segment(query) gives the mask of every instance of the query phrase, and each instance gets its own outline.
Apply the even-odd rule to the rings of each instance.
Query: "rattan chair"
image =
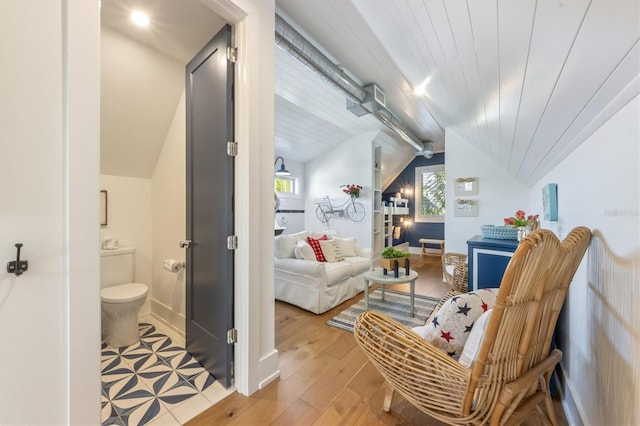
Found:
[[[569,285],[589,244],[591,233],[586,227],[577,227],[561,242],[549,230],[538,230],[529,234],[519,245],[506,270],[476,360],[467,368],[401,324],[380,313],[369,311],[357,316],[354,334],[359,345],[387,381],[388,386],[383,409],[389,412],[394,389],[426,414],[449,424],[520,424],[534,408],[545,402],[547,421],[555,425],[555,416],[549,391],[549,381],[554,368],[563,355],[558,349],[551,350],[552,334]]]
[[[466,261],[467,255],[460,253],[455,253],[451,252],[443,254],[442,259],[443,278],[450,285],[450,290],[443,300],[446,300],[455,295],[465,293],[468,291],[468,265]],[[449,266],[453,266],[453,272],[449,267]]]

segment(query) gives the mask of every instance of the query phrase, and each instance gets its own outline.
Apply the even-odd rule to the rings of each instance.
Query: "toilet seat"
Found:
[[[146,296],[148,289],[146,285],[139,283],[128,283],[105,288],[101,289],[101,299],[103,303],[124,303],[134,301],[142,298]]]

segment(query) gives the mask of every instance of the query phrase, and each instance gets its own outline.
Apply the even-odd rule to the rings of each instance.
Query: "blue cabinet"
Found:
[[[502,240],[485,238],[479,235],[477,235],[467,241],[468,247],[468,262],[469,266],[468,285],[469,291],[476,290],[480,288],[497,288],[500,284],[506,268],[518,244],[517,240]]]

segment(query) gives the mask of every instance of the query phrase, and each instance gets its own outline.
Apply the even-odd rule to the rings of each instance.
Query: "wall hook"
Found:
[[[22,243],[16,243],[15,246],[17,249],[16,261],[11,261],[7,263],[7,273],[13,273],[17,276],[19,276],[28,269],[28,261],[20,261],[20,252],[23,245]]]

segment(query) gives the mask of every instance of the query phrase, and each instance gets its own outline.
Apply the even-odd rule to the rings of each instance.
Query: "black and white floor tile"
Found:
[[[221,387],[215,380],[184,348],[174,343],[171,338],[160,332],[151,324],[141,322],[140,327],[141,338],[139,342],[127,347],[115,348],[102,344],[102,425],[142,425],[152,423],[188,400],[199,398],[206,402],[202,395],[216,386]]]

